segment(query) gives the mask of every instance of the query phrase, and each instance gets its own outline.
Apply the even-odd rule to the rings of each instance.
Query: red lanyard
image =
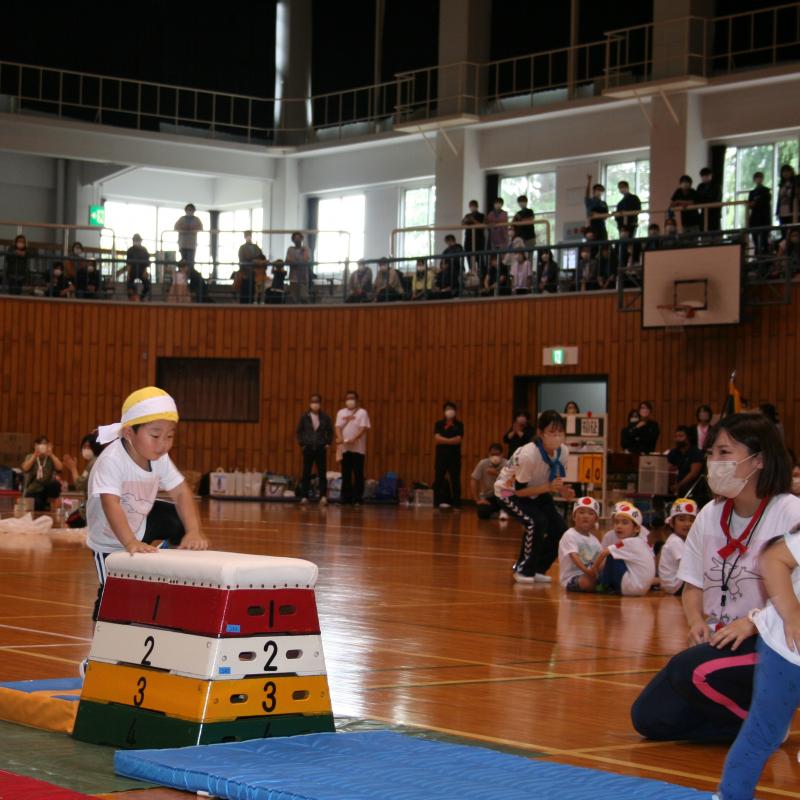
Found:
[[[726,544],[717,552],[722,559],[726,560],[736,552],[741,556],[747,551],[750,537],[761,518],[771,498],[767,497],[762,500],[743,533],[737,538],[732,538],[730,530],[730,523],[733,511],[734,499],[727,499],[723,509],[721,519],[721,526],[726,538]]]

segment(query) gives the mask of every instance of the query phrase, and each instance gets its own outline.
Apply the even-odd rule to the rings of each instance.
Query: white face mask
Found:
[[[36,446],[37,452],[41,454],[45,454],[47,451],[48,445],[45,443],[41,443]]]
[[[354,409],[356,406],[356,400],[354,399],[347,399],[345,403],[346,407],[349,409]]]
[[[796,477],[792,479],[792,494],[800,495],[800,477]]]
[[[82,451],[82,456],[85,461],[90,461],[94,456],[93,450],[86,448],[85,447]]]
[[[758,468],[754,469],[744,478],[737,477],[735,473],[738,465],[754,457],[755,453],[738,462],[720,460],[708,461],[708,483],[711,490],[714,494],[733,499],[741,493],[751,476],[756,472]]]

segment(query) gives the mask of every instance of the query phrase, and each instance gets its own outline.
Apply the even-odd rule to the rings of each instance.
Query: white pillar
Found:
[[[436,198],[435,221],[437,225],[458,224],[467,211],[468,204],[471,199],[478,200],[479,205],[483,206],[483,174],[480,168],[478,131],[463,128],[437,132],[435,141],[436,151]],[[437,249],[448,231],[436,231]],[[457,227],[451,230],[461,240],[461,229]]]
[[[275,128],[285,130],[276,137],[281,144],[305,142],[311,123],[311,58],[312,54],[311,31],[312,0],[279,0],[276,9],[275,86]]]

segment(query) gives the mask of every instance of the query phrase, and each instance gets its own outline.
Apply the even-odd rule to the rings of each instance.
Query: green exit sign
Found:
[[[542,348],[542,365],[546,367],[553,366],[561,367],[564,366],[573,366],[578,364],[578,348],[574,346],[553,346]]]
[[[103,205],[89,205],[89,225],[101,227],[105,226],[105,210]]]
[[[553,348],[551,351],[551,363],[554,365],[564,365],[566,362],[566,354],[564,348]]]

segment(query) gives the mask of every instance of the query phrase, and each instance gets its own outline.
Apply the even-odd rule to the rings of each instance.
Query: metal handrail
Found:
[[[652,209],[645,207],[635,210],[627,210],[604,213],[594,213],[588,216],[588,220],[605,220],[609,218],[628,217],[637,217],[645,214],[649,215],[651,220],[656,215],[662,214],[666,217],[672,212],[678,212],[688,210],[701,210],[718,208],[722,209],[723,207],[748,205],[748,200],[736,200],[699,204],[693,204],[684,206],[680,205],[670,206],[666,209]],[[704,223],[707,223],[707,215],[703,215]]]
[[[23,229],[33,228],[51,230],[63,230],[64,232],[62,243],[62,255],[68,256],[69,242],[69,235],[70,231],[84,230],[96,232],[102,235],[102,231],[111,231],[112,242],[116,243],[116,235],[115,230],[107,226],[99,226],[53,223],[37,223],[28,221],[8,220],[0,220],[0,227],[15,227],[17,231],[16,236],[23,235]]]

